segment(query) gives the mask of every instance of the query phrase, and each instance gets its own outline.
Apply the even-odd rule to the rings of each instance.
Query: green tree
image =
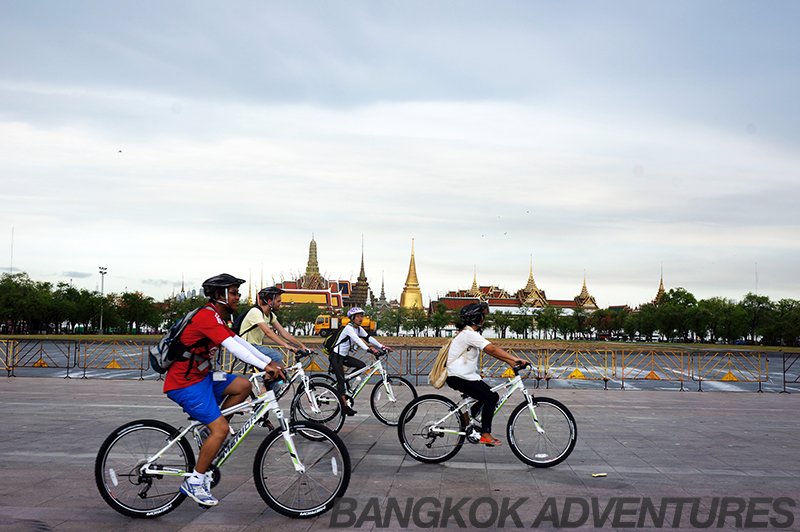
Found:
[[[508,328],[518,336],[522,336],[523,339],[527,339],[529,330],[533,329],[534,317],[531,312],[530,307],[523,305],[520,310],[520,313],[511,316],[511,322]]]
[[[579,337],[584,338],[588,335],[590,323],[590,313],[584,308],[579,306],[575,308],[571,316],[573,323],[573,330]]]
[[[576,331],[576,323],[572,315],[562,315],[557,318],[556,323],[556,327],[562,338],[566,340],[573,337]]]
[[[596,332],[598,336],[606,338],[605,337],[611,336],[614,326],[614,312],[608,309],[598,309],[592,314],[590,323]]]
[[[648,342],[652,341],[654,333],[657,329],[657,311],[655,306],[651,304],[644,304],[636,314],[637,316],[639,334],[645,338]]]
[[[656,309],[657,317],[657,326],[662,335],[669,339],[677,337],[681,338],[684,342],[688,341],[689,333],[691,329],[692,319],[692,315],[697,305],[696,297],[683,288],[679,287],[668,291]]]
[[[119,311],[122,319],[129,330],[135,329],[136,334],[140,334],[143,326],[148,327],[157,328],[160,324],[162,319],[161,314],[152,297],[145,296],[139,292],[126,292],[120,297],[119,304]]]
[[[313,334],[313,328],[317,318],[322,312],[316,304],[309,302],[308,302],[297,305],[292,305],[292,309],[294,312],[294,323],[303,330],[304,335],[309,336]]]
[[[561,308],[548,305],[540,310],[537,317],[537,322],[541,330],[545,330],[545,338],[547,338],[547,331],[551,331],[552,337],[554,337],[557,329],[557,321],[563,312]]]
[[[488,321],[495,330],[500,338],[506,338],[506,332],[510,327],[514,320],[513,314],[503,311],[496,311],[488,315]]]
[[[410,315],[409,309],[402,307],[397,307],[384,313],[381,318],[387,326],[386,331],[393,331],[395,336],[400,336],[400,331],[405,329],[407,321]]]
[[[447,306],[440,302],[436,306],[435,312],[430,317],[430,325],[433,329],[436,337],[441,337],[441,330],[452,322],[452,316]]]
[[[426,312],[421,308],[415,306],[410,309],[407,322],[408,327],[412,330],[415,337],[429,326],[429,320]]]
[[[631,312],[629,313],[625,312],[624,315],[623,329],[625,333],[628,337],[629,341],[633,341],[638,331],[638,322],[639,320],[638,313]]]
[[[756,339],[764,333],[770,326],[774,316],[774,305],[767,296],[760,296],[749,292],[743,299],[740,304],[745,311],[747,315],[748,326],[750,339],[752,343],[756,343]]]
[[[781,299],[775,306],[775,315],[771,329],[771,336],[775,343],[786,346],[792,346],[796,345],[800,336],[800,302],[790,299]]]
[[[743,307],[732,300],[726,299],[721,307],[719,328],[721,336],[727,343],[731,343],[745,336],[748,332],[748,317],[747,312]]]

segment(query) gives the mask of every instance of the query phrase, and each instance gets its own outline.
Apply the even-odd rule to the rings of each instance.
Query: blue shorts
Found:
[[[169,391],[165,393],[169,398],[181,406],[190,417],[206,425],[218,419],[222,414],[219,406],[223,399],[223,392],[237,376],[220,372],[209,372],[203,380],[188,387]],[[221,380],[213,380],[214,373],[221,374],[225,377]]]

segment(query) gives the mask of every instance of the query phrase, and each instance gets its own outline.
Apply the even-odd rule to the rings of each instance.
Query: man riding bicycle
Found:
[[[278,351],[262,344],[264,337],[268,337],[271,341],[287,349],[306,351],[306,346],[282,327],[274,313],[281,305],[281,295],[285,291],[275,286],[264,288],[258,292],[258,305],[252,308],[245,314],[240,327],[240,334],[244,340],[253,345],[262,353],[278,363],[282,362],[282,354]]]
[[[365,363],[354,357],[349,356],[350,351],[360,349],[368,350],[373,354],[377,353],[376,349],[368,347],[362,338],[368,338],[369,343],[382,350],[391,350],[383,345],[370,335],[361,327],[365,314],[364,310],[359,307],[352,307],[346,315],[351,320],[342,330],[332,351],[329,355],[330,366],[337,380],[337,392],[343,399],[345,406],[344,413],[348,416],[354,416],[357,412],[350,407],[347,402],[344,372],[344,365],[357,371],[365,367]]]
[[[169,398],[181,406],[188,415],[206,425],[209,433],[201,447],[194,471],[180,487],[180,491],[202,505],[213,506],[219,502],[210,494],[211,475],[206,475],[207,470],[229,433],[228,420],[221,415],[221,410],[236,405],[247,399],[251,390],[251,385],[248,379],[219,371],[211,371],[214,361],[221,346],[241,360],[265,371],[277,378],[284,378],[283,366],[271,360],[235,334],[227,325],[225,320],[238,308],[240,296],[238,287],[246,281],[227,274],[222,274],[210,278],[203,282],[202,287],[209,301],[192,319],[181,334],[180,342],[187,347],[190,357],[177,359],[169,367],[165,377],[163,390]]]
[[[484,339],[481,334],[488,308],[487,303],[469,303],[459,311],[459,332],[453,339],[448,352],[446,385],[478,401],[472,407],[471,412],[474,419],[481,413],[481,437],[479,442],[489,446],[501,445],[501,442],[491,435],[492,419],[500,395],[492,391],[489,385],[483,381],[480,374],[479,361],[481,351],[512,366],[525,366],[528,362],[513,355]]]

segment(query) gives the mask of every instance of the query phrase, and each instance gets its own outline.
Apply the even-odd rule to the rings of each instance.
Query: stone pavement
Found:
[[[0,379],[0,532],[88,531],[201,531],[232,532],[328,530],[333,524],[346,530],[461,529],[571,528],[613,530],[627,528],[685,530],[707,527],[725,529],[762,527],[800,530],[800,422],[800,394],[621,391],[558,389],[536,391],[565,403],[576,416],[578,444],[566,462],[549,469],[530,468],[518,461],[506,444],[504,415],[495,421],[495,433],[505,444],[497,449],[467,444],[455,458],[441,465],[422,464],[405,455],[398,442],[395,428],[382,425],[373,417],[364,395],[356,401],[357,416],[348,419],[341,433],[353,460],[353,476],[341,509],[310,520],[287,519],[271,510],[260,498],[252,481],[252,458],[260,441],[258,433],[250,434],[222,470],[222,480],[213,492],[221,504],[204,512],[189,500],[171,513],[153,520],[134,520],[118,514],[105,504],[94,485],[93,464],[99,445],[114,428],[136,418],[158,418],[180,427],[186,419],[153,381],[17,378]],[[521,399],[521,394],[504,407],[507,415]],[[398,510],[386,520],[385,510],[393,505]],[[435,392],[431,387],[418,387],[419,394]],[[410,498],[410,515],[403,515]]]

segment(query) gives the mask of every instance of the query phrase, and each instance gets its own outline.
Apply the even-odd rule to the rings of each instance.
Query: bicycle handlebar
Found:
[[[531,367],[532,367],[530,362],[525,360],[522,364],[518,364],[512,367],[515,376],[516,376],[522,371],[526,369],[530,371]]]

